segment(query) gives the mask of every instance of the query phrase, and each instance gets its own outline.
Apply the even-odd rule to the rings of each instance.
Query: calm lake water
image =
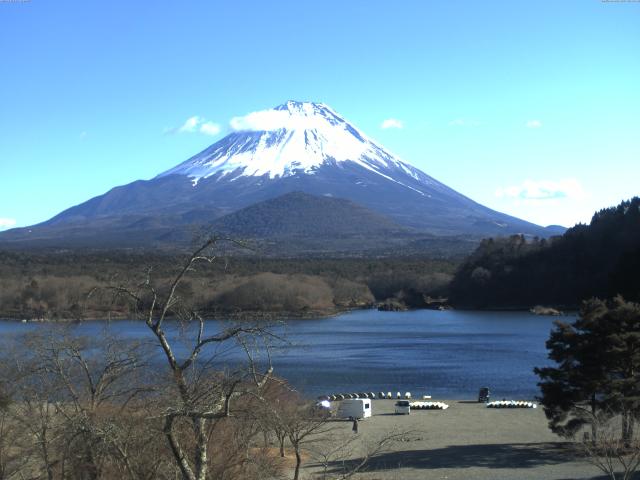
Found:
[[[530,399],[538,395],[537,378],[532,371],[533,367],[550,364],[544,347],[554,318],[534,315],[524,312],[491,312],[422,310],[407,312],[379,312],[375,310],[363,310],[325,319],[288,321],[283,332],[291,345],[278,349],[273,355],[275,374],[288,379],[296,388],[308,395],[378,391],[410,391],[416,397],[427,393],[436,398],[473,399],[481,386],[490,386],[493,398],[515,398]],[[142,323],[131,321],[100,322],[91,320],[73,327],[74,333],[99,337],[106,328],[126,338],[147,338],[151,336]],[[52,328],[50,324],[24,324],[16,322],[0,322],[0,337],[7,341],[16,335],[33,329]],[[213,320],[208,326],[213,330],[221,325]]]

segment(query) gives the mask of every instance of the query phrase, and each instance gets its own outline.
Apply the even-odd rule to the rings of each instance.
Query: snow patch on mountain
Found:
[[[319,103],[290,101],[271,110],[256,112],[232,119],[231,126],[236,131],[179,165],[159,175],[159,177],[174,174],[187,175],[195,186],[200,179],[219,174],[219,178],[227,177],[232,181],[241,177],[267,175],[271,178],[284,177],[301,173],[312,174],[323,165],[345,162],[352,162],[387,179],[425,195],[423,192],[396,179],[394,173],[398,170],[424,184],[439,184],[419,170],[394,156],[365,135],[325,104]]]

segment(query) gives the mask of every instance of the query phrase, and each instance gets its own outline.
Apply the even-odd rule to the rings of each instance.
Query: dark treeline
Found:
[[[637,300],[640,296],[640,278],[637,273],[640,269],[640,198],[636,197],[617,206],[596,212],[589,225],[580,224],[568,230],[563,236],[550,239],[527,239],[522,236],[484,240],[474,253],[461,265],[450,286],[450,298],[455,306],[479,308],[520,308],[543,304],[573,308],[579,305],[581,301],[592,297],[609,298],[619,294],[630,300]]]
[[[382,258],[306,258],[267,258],[244,256],[225,258],[197,271],[181,285],[181,294],[191,300],[200,310],[212,313],[246,312],[306,314],[326,314],[348,308],[358,308],[390,300],[415,308],[424,306],[426,297],[442,295],[456,268],[456,261],[414,257]],[[133,282],[141,280],[150,267],[155,279],[171,278],[181,261],[180,255],[118,252],[79,252],[63,251],[47,253],[0,252],[0,316],[19,318],[70,319],[83,317],[100,318],[108,312],[126,316],[127,311],[110,304],[109,299],[96,293],[88,299],[88,293],[95,287],[102,287],[125,280]]]
[[[549,239],[529,238],[520,235],[484,241],[461,265],[457,259],[435,259],[424,256],[369,258],[278,258],[254,256],[231,256],[197,272],[181,286],[181,294],[189,299],[202,311],[221,314],[249,312],[323,315],[349,308],[359,308],[382,303],[411,308],[426,307],[429,297],[448,297],[453,306],[471,308],[527,308],[540,304],[576,309],[582,300],[593,297],[611,298],[619,293],[629,300],[639,300],[640,281],[636,273],[640,268],[640,198],[636,198],[596,213],[589,225],[576,225],[562,236]],[[182,257],[177,254],[111,251],[89,252],[58,251],[46,253],[0,252],[0,316],[20,318],[99,318],[115,308],[104,298],[95,295],[89,302],[86,295],[95,287],[103,287],[123,279],[139,281],[151,267],[155,279],[171,278]],[[127,316],[126,310],[114,309],[119,315]]]

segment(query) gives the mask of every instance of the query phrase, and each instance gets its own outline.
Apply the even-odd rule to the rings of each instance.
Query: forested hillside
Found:
[[[570,229],[562,236],[549,239],[526,239],[522,236],[512,236],[508,238],[484,240],[472,255],[460,266],[450,286],[450,299],[455,306],[481,308],[521,308],[541,304],[575,308],[581,300],[592,297],[609,298],[619,293],[629,300],[640,299],[640,198],[635,197],[616,206],[599,211],[593,217],[589,225],[580,224]]]
[[[419,308],[425,305],[425,296],[441,296],[455,271],[455,261],[420,257],[374,258],[309,258],[305,259],[252,257],[247,256],[222,258],[195,271],[181,285],[180,295],[206,314],[248,313],[255,312],[292,315],[329,314],[346,309],[371,306],[384,301],[400,302],[408,307]],[[76,252],[40,253],[0,252],[0,317],[58,319],[81,318],[104,318],[108,312],[126,317],[128,313],[112,306],[109,298],[94,294],[89,299],[88,294],[95,287],[103,287],[124,282],[131,285],[144,281],[149,271],[155,281],[161,282],[175,275],[185,260],[184,256],[143,253],[105,252],[84,253]]]

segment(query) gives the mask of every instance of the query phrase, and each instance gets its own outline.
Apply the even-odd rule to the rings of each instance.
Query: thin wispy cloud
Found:
[[[552,180],[526,180],[521,184],[497,189],[495,195],[500,198],[509,198],[522,200],[543,201],[562,199],[579,199],[584,198],[586,194],[582,186],[578,180],[570,178],[556,181]]]
[[[12,227],[16,224],[16,220],[12,218],[2,217],[0,217],[0,230],[2,230],[7,229]]]
[[[457,118],[449,122],[449,126],[462,127],[473,127],[481,125],[481,122],[477,121],[477,120],[461,118]]]
[[[526,127],[529,128],[541,128],[542,126],[542,122],[538,120],[530,120],[526,122]]]
[[[221,126],[217,124],[212,122],[205,122],[201,124],[199,128],[201,133],[208,135],[214,136],[219,134],[221,130]]]
[[[179,127],[174,127],[165,129],[164,134],[170,135],[180,133],[200,133],[211,136],[218,135],[222,130],[220,125],[214,122],[205,119],[199,116],[191,116]]]
[[[386,119],[381,123],[380,128],[385,129],[389,129],[393,128],[397,129],[401,129],[404,127],[403,122],[397,119],[393,118],[389,118],[387,119]]]

